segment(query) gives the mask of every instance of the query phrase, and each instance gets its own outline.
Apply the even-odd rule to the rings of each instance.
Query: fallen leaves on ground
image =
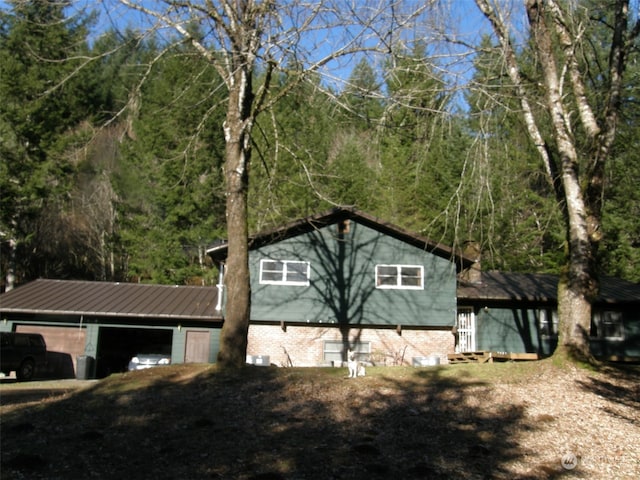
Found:
[[[257,480],[304,479],[447,478],[470,479],[636,479],[640,477],[640,392],[637,367],[602,367],[594,371],[567,365],[559,368],[550,361],[520,363],[461,365],[419,368],[395,367],[368,369],[366,377],[346,379],[346,369],[289,369],[252,367],[233,372],[219,371],[215,366],[183,365],[115,375],[77,391],[61,390],[37,399],[10,395],[19,385],[6,385],[0,391],[2,430],[2,478],[27,479],[215,478]]]

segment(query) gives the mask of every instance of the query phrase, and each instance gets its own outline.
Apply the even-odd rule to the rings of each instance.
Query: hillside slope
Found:
[[[2,433],[2,478],[57,479],[187,478],[262,479],[370,479],[374,478],[543,479],[558,478],[635,479],[640,476],[640,393],[637,367],[592,372],[571,367],[557,368],[548,361],[525,363],[445,366],[425,368],[370,368],[366,377],[347,379],[345,369],[283,369],[254,367],[232,374],[219,372],[213,365],[181,365],[113,376],[79,390],[40,398],[11,395],[21,384],[0,386]],[[572,461],[575,455],[577,467],[569,471],[561,466],[561,459]]]

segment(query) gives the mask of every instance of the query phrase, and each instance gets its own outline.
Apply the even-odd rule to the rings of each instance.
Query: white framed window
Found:
[[[323,345],[323,360],[326,362],[341,362],[346,359],[347,353],[344,347],[344,342],[340,340],[326,340]],[[357,342],[349,344],[351,349],[355,354],[356,358],[361,361],[368,361],[371,351],[371,342],[357,341]]]
[[[623,316],[621,312],[609,311],[595,313],[593,318],[591,336],[597,338],[612,340],[620,340],[624,339],[624,335]]]
[[[544,309],[538,311],[540,331],[541,338],[557,338],[558,334],[558,316],[556,311],[552,311]]]
[[[309,286],[310,270],[310,263],[305,261],[283,260],[262,259],[260,262],[260,284],[305,286]]]
[[[417,265],[376,265],[375,276],[376,288],[383,289],[424,289],[424,267]]]

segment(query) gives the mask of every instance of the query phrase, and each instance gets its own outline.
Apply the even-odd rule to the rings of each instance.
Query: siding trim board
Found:
[[[391,330],[396,331],[399,336],[403,331],[408,330],[431,331],[444,331],[451,332],[454,325],[414,325],[392,324],[385,325],[373,324],[347,324],[344,328],[353,329],[360,329],[365,330],[370,329]],[[310,327],[333,328],[340,328],[340,324],[328,322],[302,322],[290,321],[262,320],[252,319],[249,325],[258,325],[277,326],[284,331],[289,327]]]

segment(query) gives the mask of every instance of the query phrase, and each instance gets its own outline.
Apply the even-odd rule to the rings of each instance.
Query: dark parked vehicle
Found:
[[[19,381],[27,381],[32,379],[37,369],[46,365],[46,357],[47,351],[45,341],[41,334],[25,333],[0,332],[0,372],[7,375],[12,371],[16,371],[16,376]]]

